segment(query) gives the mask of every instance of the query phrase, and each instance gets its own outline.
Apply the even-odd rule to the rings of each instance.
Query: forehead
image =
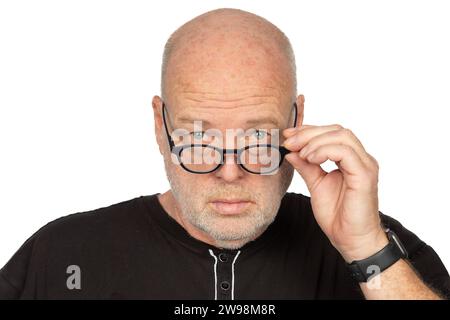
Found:
[[[179,47],[172,56],[167,72],[166,83],[168,104],[172,118],[186,120],[198,119],[219,126],[227,124],[229,126],[250,122],[253,124],[270,119],[279,126],[284,126],[293,102],[295,93],[292,89],[292,80],[285,59],[282,59],[280,54],[261,46],[244,41],[228,42],[229,39],[218,43],[209,41],[197,43],[193,41],[192,47]]]
[[[244,91],[252,91],[252,94],[262,96],[267,95],[278,96],[278,98],[283,95],[291,96],[294,91],[291,65],[286,57],[270,38],[258,39],[253,33],[252,36],[239,33],[223,36],[220,33],[206,37],[195,37],[179,42],[172,54],[167,65],[166,76],[163,80],[168,94],[172,96],[188,92],[197,93],[210,93],[219,99],[236,98]]]
[[[293,89],[293,83],[287,72],[283,72],[276,64],[256,62],[257,58],[249,58],[237,57],[228,63],[225,59],[204,64],[204,61],[187,63],[184,61],[178,65],[176,69],[172,66],[173,72],[168,72],[166,80],[167,93],[172,96],[180,96],[180,98],[196,98],[195,95],[201,95],[206,96],[212,99],[221,99],[226,100],[235,99],[239,99],[244,96],[267,97],[271,96],[279,100],[283,99],[287,96],[292,99]]]
[[[268,99],[265,101],[260,98],[258,100],[244,99],[241,101],[234,101],[230,104],[228,101],[198,101],[187,99],[186,100],[176,99],[180,102],[173,106],[169,106],[170,118],[175,126],[179,126],[194,125],[194,121],[201,121],[201,125],[207,128],[235,128],[264,127],[282,128],[288,125],[289,114],[283,110],[292,110],[292,104],[290,108],[280,105],[276,99]]]
[[[197,120],[201,120],[203,125],[211,127],[222,128],[226,128],[268,126],[279,128],[288,126],[294,100],[276,86],[249,85],[233,88],[229,90],[213,88],[206,90],[194,83],[174,86],[173,95],[170,95],[166,101],[166,105],[169,110],[171,119],[174,125],[181,126],[187,124],[191,124]]]

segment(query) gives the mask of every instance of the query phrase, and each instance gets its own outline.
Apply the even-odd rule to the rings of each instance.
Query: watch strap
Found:
[[[370,280],[370,278],[384,271],[400,259],[408,257],[406,251],[400,242],[397,236],[392,231],[388,230],[389,243],[382,249],[373,255],[363,260],[354,261],[347,265],[350,271],[352,278],[359,282],[366,282]]]

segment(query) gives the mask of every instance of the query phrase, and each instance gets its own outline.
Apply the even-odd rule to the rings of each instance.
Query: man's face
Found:
[[[268,46],[261,48],[259,42],[252,39],[220,34],[219,38],[202,36],[201,40],[191,39],[185,50],[179,49],[174,53],[167,74],[167,93],[164,101],[167,107],[170,133],[177,129],[193,130],[195,121],[202,121],[203,130],[209,129],[220,130],[225,138],[227,129],[261,129],[266,130],[279,129],[281,145],[281,130],[293,125],[292,108],[295,96],[291,91],[288,67],[276,48]],[[282,198],[291,182],[294,169],[285,161],[275,175],[259,175],[246,172],[236,162],[234,155],[226,155],[224,163],[217,171],[205,174],[194,174],[173,163],[164,129],[160,127],[158,142],[163,153],[166,171],[173,195],[176,200],[182,220],[215,240],[218,246],[226,248],[237,248],[259,236],[275,218]],[[223,143],[224,148],[237,148],[227,138]],[[232,45],[225,39],[233,39]]]
[[[225,156],[225,163],[217,170],[211,173],[203,174],[190,173],[172,161],[167,148],[164,158],[167,176],[173,193],[185,221],[207,234],[224,247],[231,241],[236,245],[254,238],[260,234],[274,219],[279,208],[280,202],[292,179],[293,170],[286,161],[274,175],[259,175],[246,172],[236,163],[236,158],[231,155]],[[184,102],[183,111],[172,115],[170,121],[177,128],[183,128],[192,133],[194,119],[202,121],[203,129],[217,129],[224,133],[224,138],[227,128],[247,130],[253,128],[266,132],[287,128],[288,122],[282,117],[285,125],[275,127],[274,124],[264,123],[258,120],[274,114],[281,108],[273,103],[247,104],[243,99],[239,106],[234,103],[233,107],[222,107],[215,102],[209,100],[209,104],[214,103],[217,107],[205,106],[200,103],[194,103],[188,99],[178,99],[179,103]],[[228,148],[236,148],[232,139],[224,139],[224,144]],[[273,116],[273,122],[278,121]]]

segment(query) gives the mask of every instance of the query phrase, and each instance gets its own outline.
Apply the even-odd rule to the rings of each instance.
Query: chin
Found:
[[[236,245],[233,243],[245,243],[253,240],[267,228],[264,226],[256,229],[253,225],[248,228],[244,229],[242,227],[242,222],[239,222],[236,224],[236,228],[232,228],[229,223],[226,227],[222,228],[217,226],[213,229],[209,229],[207,233],[214,239],[218,242],[225,243],[229,243],[229,245]],[[225,231],[229,229],[229,232]]]

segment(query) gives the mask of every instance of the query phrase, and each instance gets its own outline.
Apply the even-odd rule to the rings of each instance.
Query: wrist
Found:
[[[380,229],[374,236],[368,237],[364,239],[360,239],[360,240],[356,247],[350,250],[346,250],[341,253],[345,261],[348,263],[365,259],[375,254],[381,250],[389,244],[389,239],[384,230],[380,228]]]
[[[386,233],[388,240],[388,244],[378,251],[367,258],[359,258],[362,256],[352,256],[348,259],[354,259],[351,263],[347,263],[347,266],[353,279],[359,282],[367,282],[373,277],[384,271],[400,259],[408,257],[407,251],[396,234],[392,230],[386,229]],[[380,240],[380,246],[383,244],[382,240]]]

